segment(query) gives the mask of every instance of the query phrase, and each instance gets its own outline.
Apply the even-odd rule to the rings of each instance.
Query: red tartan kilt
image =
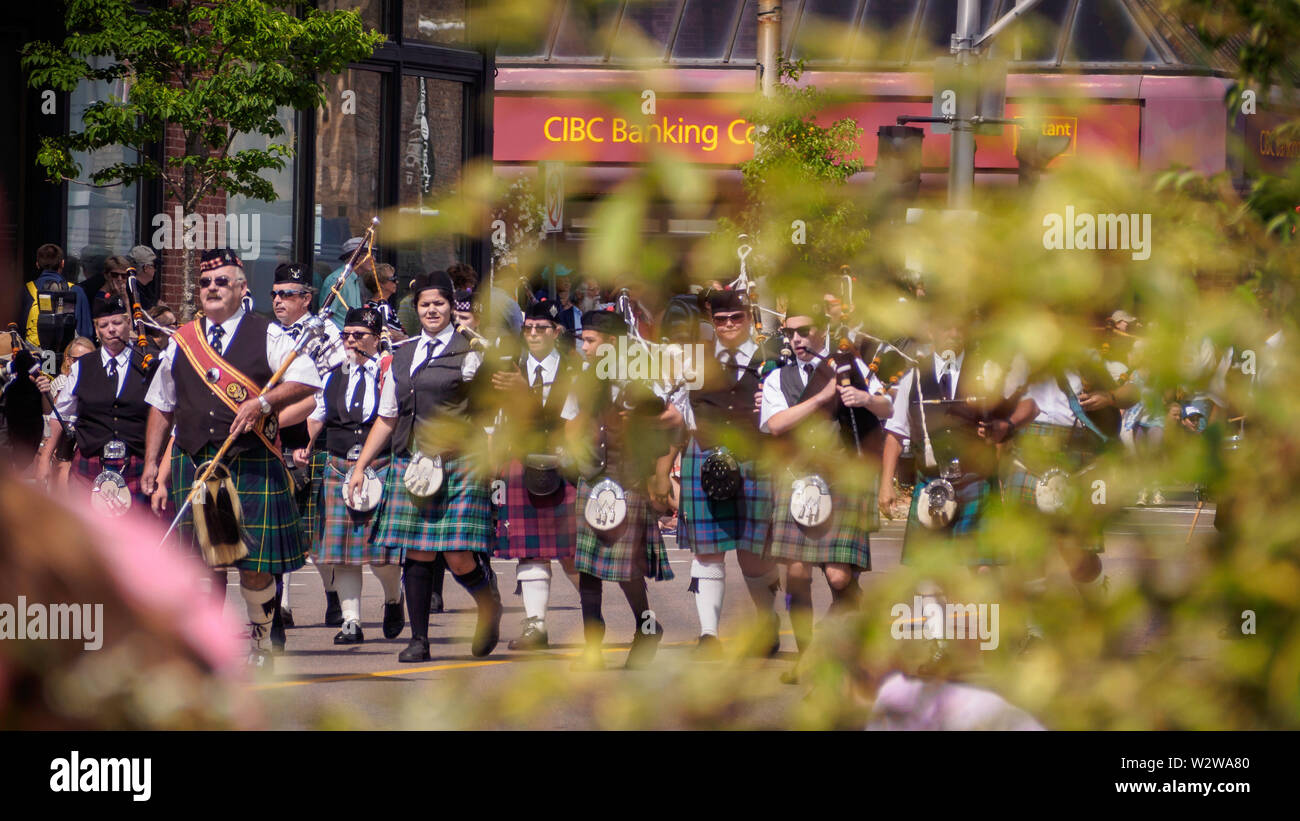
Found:
[[[545,558],[550,559],[569,558],[575,556],[577,539],[575,510],[576,488],[566,481],[561,492],[540,500],[528,493],[524,485],[522,461],[514,460],[507,466],[504,478],[506,483],[506,501],[500,524],[507,536],[505,549],[495,554],[503,558]]]
[[[143,510],[152,515],[150,498],[141,491],[140,483],[143,470],[143,459],[129,454],[124,465],[114,462],[114,467],[105,468],[100,457],[88,458],[78,453],[70,475],[73,486],[77,488],[73,502],[89,504],[91,491],[94,481],[104,469],[111,469],[123,476],[132,497],[132,511]]]

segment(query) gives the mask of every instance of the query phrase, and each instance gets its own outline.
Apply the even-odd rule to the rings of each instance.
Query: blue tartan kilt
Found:
[[[921,489],[935,477],[923,476],[918,472],[904,535],[901,563],[907,564],[910,556],[915,556],[916,552],[937,549],[957,550],[961,554],[958,558],[971,565],[991,565],[1004,563],[1005,559],[998,558],[988,541],[980,538],[979,527],[981,520],[989,508],[997,492],[995,479],[975,479],[957,487],[957,509],[955,518],[948,528],[933,531],[921,524],[917,513]]]
[[[742,486],[736,497],[724,502],[713,502],[704,494],[700,482],[700,471],[705,455],[693,437],[682,456],[678,536],[680,545],[698,554],[712,554],[741,549],[762,555],[765,551],[772,520],[772,491],[770,479],[758,473],[757,463],[752,461],[740,463]]]
[[[403,479],[407,467],[412,460],[409,456],[392,456],[384,483],[384,499],[374,513],[378,518],[377,544],[387,551],[400,551],[397,561],[404,559],[406,550],[439,552],[452,551],[490,552],[493,545],[493,532],[489,485],[473,474],[466,458],[444,458],[444,480],[437,492],[423,499],[412,496],[406,489]]]
[[[624,488],[628,508],[625,520],[621,527],[609,533],[596,532],[585,520],[585,508],[592,485],[585,480],[580,480],[576,492],[576,570],[606,581],[629,581],[640,572],[645,578],[657,581],[666,581],[674,578],[656,516],[643,492]]]
[[[377,533],[377,509],[367,512],[360,512],[349,509],[343,501],[342,492],[346,476],[354,463],[326,452],[321,481],[316,493],[319,524],[313,555],[316,562],[322,564],[360,565],[364,564],[383,565],[396,560],[393,554],[379,546],[375,540]],[[370,465],[382,482],[386,477],[388,458],[378,458]]]
[[[775,483],[774,513],[768,555],[774,559],[815,564],[843,563],[865,570],[871,570],[869,533],[879,529],[879,517],[875,493],[846,494],[836,486],[831,486],[832,512],[827,522],[815,529],[806,528],[795,521],[790,512],[790,495],[794,479],[788,476]]]
[[[125,481],[131,496],[132,510],[152,514],[150,497],[141,490],[140,481],[143,470],[143,458],[128,454],[124,464],[115,463],[105,468],[100,457],[89,458],[79,454],[74,463],[72,475],[76,477],[81,488],[73,502],[77,504],[89,502],[91,496],[94,480],[105,470],[112,470],[120,474]]]
[[[250,553],[233,565],[242,570],[271,573],[286,573],[300,568],[305,564],[308,547],[302,528],[299,512],[291,493],[287,470],[279,457],[263,447],[243,451],[236,457],[225,456],[223,460],[232,475],[239,496],[245,543]],[[197,465],[213,457],[220,448],[211,443],[192,456],[176,448],[171,463],[171,499],[178,510],[187,497],[193,482]],[[191,509],[181,521],[178,528],[178,537],[181,543],[200,553],[193,529]]]
[[[1104,552],[1105,506],[1090,504],[1090,481],[1102,475],[1094,471],[1078,473],[1100,457],[1100,439],[1096,448],[1080,446],[1080,436],[1071,437],[1071,429],[1054,425],[1031,423],[1018,430],[1010,459],[1006,459],[1002,480],[1003,498],[1006,504],[1037,519],[1045,529],[1058,532],[1081,529],[1082,549],[1098,553]],[[1056,514],[1045,514],[1037,508],[1036,487],[1042,474],[1053,467],[1068,471],[1077,496],[1074,509]]]
[[[520,460],[512,460],[506,468],[506,504],[499,514],[499,526],[505,533],[505,548],[496,550],[497,557],[514,558],[560,559],[573,557],[576,549],[576,526],[574,518],[576,495],[575,486],[565,480],[560,491],[544,499],[539,499],[528,492],[524,485],[524,467]]]

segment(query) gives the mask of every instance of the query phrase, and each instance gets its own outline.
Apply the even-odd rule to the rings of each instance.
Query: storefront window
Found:
[[[403,0],[403,25],[402,36],[405,41],[435,44],[463,44],[466,40],[466,0]]]
[[[567,3],[561,19],[551,59],[572,59],[591,60],[604,59],[612,32],[612,27],[617,23],[621,4],[618,0],[601,0],[595,3],[572,2]]]
[[[338,267],[343,245],[348,238],[361,235],[380,208],[381,150],[381,113],[383,109],[383,81],[378,73],[361,70],[349,70],[326,80],[326,103],[317,113],[314,234],[315,266],[314,274],[317,288],[331,271]]]
[[[430,221],[431,232],[438,215],[438,201],[453,191],[463,163],[464,89],[461,83],[415,76],[407,76],[402,79],[401,97],[402,151],[398,183],[398,197],[401,210],[408,214],[418,214]],[[397,255],[398,282],[405,282],[418,273],[445,268],[457,259],[457,242],[451,237],[428,237],[417,246],[399,249]]]
[[[268,295],[276,266],[283,262],[301,261],[301,254],[296,253],[293,237],[295,158],[289,158],[284,169],[263,171],[260,175],[274,186],[276,201],[268,202],[232,195],[227,198],[226,245],[241,255],[258,311],[270,311],[270,304]],[[291,108],[281,108],[276,117],[285,129],[284,134],[274,139],[277,144],[294,144],[296,140],[295,116]],[[232,143],[231,153],[252,149],[264,149],[272,141],[261,134],[239,134]]]
[[[1010,60],[1022,62],[1055,62],[1062,28],[1071,0],[1044,0],[998,38],[998,42]]]
[[[1076,15],[1071,43],[1066,56],[1066,61],[1091,62],[1157,62],[1159,58],[1151,44],[1119,0],[1082,0]]]
[[[74,282],[102,274],[104,261],[109,256],[126,254],[137,243],[137,190],[135,185],[119,185],[103,188],[69,182],[67,194],[66,276]],[[123,96],[124,90],[121,80],[116,83],[83,81],[70,96],[70,118],[72,131],[82,131],[84,111],[94,102]],[[81,168],[79,179],[88,181],[92,173],[118,163],[136,161],[136,152],[115,146],[88,153],[76,152],[72,155]],[[107,67],[110,63],[102,57],[93,61],[97,68]]]
[[[852,59],[855,62],[882,63],[900,63],[906,58],[908,45],[918,0],[868,0],[862,27]]]
[[[317,5],[319,9],[324,11],[343,10],[354,10],[359,12],[362,20],[368,28],[386,31],[385,27],[382,23],[382,0],[318,0]]]
[[[827,60],[840,61],[845,58],[843,36],[853,25],[857,17],[862,0],[806,0],[792,47],[793,59]]]
[[[638,57],[651,57],[662,59],[674,30],[683,0],[630,0],[623,15],[613,47],[612,56],[618,60]]]
[[[672,53],[674,60],[722,61],[726,56],[735,31],[740,3],[735,0],[687,0]]]

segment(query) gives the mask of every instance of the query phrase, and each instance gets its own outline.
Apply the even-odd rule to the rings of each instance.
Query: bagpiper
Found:
[[[751,333],[753,326],[751,306],[743,290],[717,290],[707,298],[716,339],[712,357],[704,357],[701,389],[688,393],[684,415],[691,434],[683,452],[681,466],[682,483],[678,533],[681,545],[693,551],[690,590],[695,593],[700,630],[697,652],[704,657],[716,656],[720,650],[718,631],[725,590],[725,556],[735,553],[764,631],[757,650],[769,656],[779,651],[779,618],[773,608],[780,577],[773,561],[764,557],[771,521],[772,496],[770,481],[758,468],[758,421],[761,408],[761,379],[766,361]]]
[[[603,581],[618,582],[637,626],[625,666],[634,669],[650,663],[665,630],[649,604],[646,580],[667,581],[675,578],[651,504],[666,510],[672,493],[669,472],[677,451],[675,442],[682,415],[660,395],[641,384],[602,377],[595,363],[618,347],[619,338],[626,338],[629,328],[623,316],[611,310],[593,310],[583,314],[579,350],[586,361],[579,381],[577,413],[568,424],[572,452],[586,454],[576,492],[577,552],[576,561],[586,649],[574,669],[595,670],[605,667],[601,648],[606,627],[603,615]]]
[[[386,449],[392,451],[378,515],[377,545],[389,551],[397,551],[404,568],[404,587],[412,639],[398,657],[400,663],[429,660],[428,629],[434,560],[441,553],[457,581],[469,592],[477,605],[478,617],[471,650],[474,656],[487,656],[497,645],[502,608],[489,558],[492,532],[489,488],[466,449],[477,438],[470,412],[470,386],[483,360],[451,323],[454,286],[444,270],[416,276],[411,287],[412,300],[421,325],[421,334],[399,347],[381,390],[380,407],[348,484],[353,498],[363,490],[364,473]]]
[[[526,349],[518,368],[492,373],[492,387],[508,396],[503,420],[495,428],[506,444],[504,527],[506,534],[504,550],[498,549],[497,557],[516,559],[516,594],[523,598],[524,616],[521,635],[507,645],[511,650],[536,650],[548,647],[546,615],[550,597],[552,561],[556,559],[577,590],[578,578],[574,563],[576,545],[575,488],[561,469],[563,422],[578,414],[572,392],[576,369],[571,359],[562,355],[556,344],[563,327],[558,320],[559,310],[553,301],[541,299],[527,309],[522,330]]]
[[[381,501],[383,483],[387,470],[387,459],[381,456],[364,473],[363,495],[354,499],[345,493],[349,476],[378,413],[382,384],[388,377],[392,357],[379,351],[384,316],[372,308],[355,308],[347,311],[341,336],[348,359],[329,372],[308,422],[309,444],[294,457],[301,461],[309,451],[320,465],[321,482],[316,486],[313,561],[332,579],[341,607],[341,628],[333,639],[337,646],[364,642],[360,611],[363,566],[367,565],[383,587],[382,631],[385,638],[396,639],[405,626],[401,584],[401,569],[394,555],[375,544],[375,509]]]
[[[175,427],[175,441],[170,469],[172,497],[178,511],[189,501],[197,470],[215,457],[229,436],[233,443],[198,494],[191,509],[181,521],[181,538],[191,537],[199,523],[198,541],[210,566],[231,564],[221,556],[245,554],[232,563],[240,572],[240,592],[245,600],[251,625],[249,663],[258,667],[270,667],[269,631],[276,605],[274,574],[293,571],[306,563],[307,547],[278,439],[277,411],[307,397],[320,387],[318,372],[308,357],[293,357],[278,384],[264,394],[260,391],[294,353],[294,341],[265,318],[245,311],[240,300],[247,284],[241,260],[230,250],[203,252],[199,268],[199,303],[204,315],[179,328],[164,351],[145,399],[150,405],[141,489],[148,494],[167,479],[160,474],[160,457],[169,432]],[[228,508],[211,525],[224,525],[222,534],[211,530],[205,520],[210,507],[219,508],[224,498],[230,500],[236,515],[232,524]]]

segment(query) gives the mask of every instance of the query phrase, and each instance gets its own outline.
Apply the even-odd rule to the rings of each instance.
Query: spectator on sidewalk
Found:
[[[22,316],[25,324],[25,335],[28,341],[35,345],[42,345],[38,324],[43,308],[38,299],[38,291],[61,291],[70,292],[75,302],[73,314],[74,320],[68,323],[71,332],[65,335],[59,333],[60,339],[49,341],[51,347],[62,348],[74,336],[92,337],[93,333],[90,311],[90,303],[85,291],[67,280],[63,274],[65,259],[63,251],[58,245],[47,243],[37,249],[36,264],[41,273],[35,279],[27,284],[23,300]]]

